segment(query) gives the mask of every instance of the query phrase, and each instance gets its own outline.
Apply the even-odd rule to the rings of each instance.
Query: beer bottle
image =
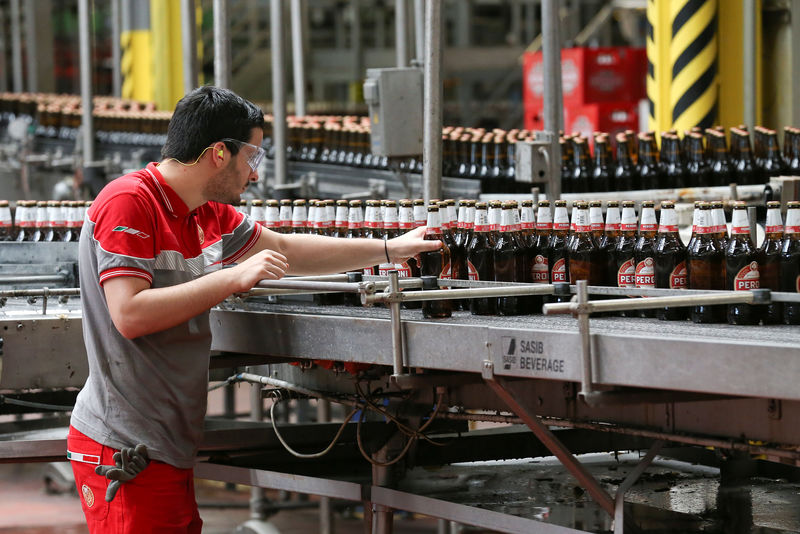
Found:
[[[637,168],[640,181],[640,187],[643,189],[657,189],[661,187],[662,179],[657,159],[656,147],[654,138],[648,134],[640,134],[638,137],[639,144],[638,151],[638,163]]]
[[[590,191],[591,173],[592,175],[591,163],[588,145],[586,139],[580,137],[573,140],[573,158],[572,181],[572,192],[580,193]]]
[[[54,200],[46,201],[46,221],[42,241],[47,242],[60,241],[60,236],[63,232],[63,226],[60,215],[61,209],[61,203]]]
[[[363,219],[362,202],[359,200],[351,200],[349,203],[348,218],[348,229],[345,238],[359,238],[364,237],[363,230]]]
[[[787,205],[787,214],[785,232],[781,250],[780,279],[780,291],[800,294],[800,201],[789,201]],[[785,302],[783,308],[783,323],[793,325],[800,324],[800,303],[794,302]]]
[[[572,284],[580,280],[586,280],[589,285],[603,285],[604,266],[599,253],[599,249],[591,231],[589,216],[589,208],[587,203],[583,201],[578,201],[575,219],[575,233],[568,250],[569,278]]]
[[[447,244],[451,251],[451,260],[452,258],[452,249],[455,243],[454,236],[451,230],[450,213],[448,206],[447,201],[437,201],[437,205],[439,209],[440,224],[440,228],[446,244]]]
[[[40,242],[44,241],[48,228],[47,203],[46,201],[33,201],[35,215],[34,228],[33,228],[30,240],[36,242]]]
[[[764,134],[765,150],[765,155],[762,164],[762,176],[765,181],[769,181],[769,178],[781,176],[785,173],[785,166],[779,150],[777,134],[774,130],[766,130]]]
[[[492,143],[493,139],[492,134],[485,134],[482,138],[480,144],[480,158],[479,163],[478,176],[481,180],[483,184],[489,184],[488,180],[492,177],[492,169],[494,162],[494,147]]]
[[[488,208],[486,202],[477,202],[475,211],[474,230],[467,248],[467,264],[468,278],[472,280],[495,281],[494,265],[494,244],[491,240],[491,227],[488,220]],[[478,298],[470,299],[470,310],[473,315],[492,315],[497,313],[497,298]]]
[[[398,215],[397,204],[394,200],[386,200],[385,205],[383,227],[383,231],[381,235],[382,239],[387,240],[392,239],[400,235]],[[378,271],[381,276],[388,276],[389,270],[397,269],[399,277],[407,277],[410,273],[401,271],[394,263],[383,262],[378,267]]]
[[[283,234],[291,233],[292,225],[292,219],[293,215],[292,211],[292,201],[288,199],[280,199],[279,224],[279,232]]]
[[[665,289],[685,289],[687,284],[687,269],[686,265],[687,251],[680,238],[677,217],[674,208],[674,203],[670,201],[662,201],[661,206],[660,222],[654,250],[655,270],[655,287]],[[660,320],[684,320],[688,318],[688,309],[684,307],[665,307],[657,310],[656,315]]]
[[[460,200],[458,203],[458,212],[456,227],[454,233],[455,242],[456,246],[466,250],[466,246],[469,240],[465,241],[465,233],[467,224],[467,220],[469,208],[468,207],[469,201],[465,200]]]
[[[398,220],[399,228],[402,235],[415,228],[414,209],[413,202],[409,199],[403,199],[399,201]]]
[[[540,200],[538,204],[536,228],[536,234],[535,239],[531,248],[531,274],[530,278],[533,283],[540,283],[549,284],[550,280],[548,267],[549,263],[549,241],[552,230],[552,214],[549,200]]]
[[[635,283],[636,263],[634,250],[636,242],[637,224],[637,218],[634,207],[635,203],[632,201],[622,201],[622,212],[620,228],[620,234],[615,245],[614,252],[616,279],[616,287],[627,288],[631,288],[635,287]],[[634,310],[620,312],[624,317],[637,317],[638,313]]]
[[[787,174],[791,176],[800,176],[800,129],[796,128],[791,128],[791,146],[788,155],[789,159],[786,165],[787,169]]]
[[[662,137],[661,157],[662,171],[664,178],[664,186],[672,188],[682,188],[687,187],[686,169],[681,157],[680,148],[680,142],[677,136],[668,134]]]
[[[602,209],[602,202],[598,200],[588,202],[589,210],[589,222],[592,235],[599,246],[599,244],[604,234],[604,225]]]
[[[635,288],[655,288],[655,242],[658,228],[653,201],[642,201],[641,216],[639,231],[634,248],[634,256],[636,264],[635,271]],[[646,309],[639,312],[640,317],[656,317],[655,309]]]
[[[322,235],[334,237],[336,236],[336,228],[335,224],[336,216],[336,206],[334,200],[330,199],[320,202],[320,209],[323,210],[324,216],[322,217],[324,234]]]
[[[457,233],[457,225],[458,219],[457,204],[454,199],[445,199],[447,218],[447,228],[452,244],[455,244]]]
[[[732,234],[727,246],[725,255],[726,269],[726,289],[734,291],[745,291],[760,288],[760,275],[756,248],[750,237],[750,227],[745,202],[735,202],[732,217]],[[727,308],[727,319],[729,324],[738,325],[753,325],[759,323],[758,310],[748,304],[729,304]]]
[[[77,228],[75,201],[62,201],[62,211],[65,222],[64,229],[60,238],[60,242],[77,242],[79,238],[79,232]]]
[[[464,133],[459,138],[458,145],[459,143],[459,163],[456,172],[457,177],[469,178],[470,169],[471,139],[470,134]]]
[[[8,200],[0,200],[0,242],[11,240],[13,233],[13,222]]]
[[[251,207],[250,214],[251,218],[258,224],[265,225],[265,217],[264,204],[263,200],[259,199],[254,199],[251,203]]]
[[[766,236],[758,252],[757,261],[759,265],[760,287],[774,291],[780,291],[780,259],[783,236],[783,225],[780,208],[780,202],[770,200],[767,204],[767,211],[765,232]],[[764,324],[781,324],[783,320],[783,313],[782,302],[772,302],[762,307],[761,318]]]
[[[480,176],[480,158],[482,134],[478,133],[474,133],[470,139],[469,150],[469,164],[467,172],[467,178],[478,179]]]
[[[573,159],[572,142],[561,136],[559,140],[561,152],[561,170],[562,192],[565,193],[569,193],[574,192],[573,179],[573,170],[572,157]]]
[[[697,224],[697,236],[692,242],[692,246],[688,251],[689,269],[689,289],[725,290],[725,253],[719,242],[714,236],[714,228],[710,204],[706,202],[700,202],[696,220]],[[691,318],[694,323],[716,323],[725,322],[725,306],[717,305],[701,305],[692,307]]]
[[[687,186],[692,187],[705,187],[711,185],[709,175],[710,171],[708,167],[704,156],[703,139],[702,135],[695,133],[690,133],[685,140],[687,151],[686,173],[687,179]]]
[[[492,241],[494,244],[499,236],[501,220],[502,202],[498,200],[493,200],[488,202],[488,211],[489,223],[491,227],[491,235]]]
[[[738,128],[731,128],[731,142],[732,146],[736,145],[736,150],[737,156],[734,162],[734,175],[738,184],[745,185],[755,185],[764,182],[761,178],[760,171],[754,160],[750,144],[750,138],[748,133]]]
[[[290,233],[301,234],[308,233],[307,228],[307,221],[308,215],[306,201],[302,199],[293,200],[292,219],[292,232]]]
[[[724,203],[721,201],[711,201],[712,219],[714,227],[714,236],[720,243],[723,249],[726,249],[728,241],[727,225],[724,210]]]
[[[332,235],[342,238],[346,236],[348,229],[348,208],[349,204],[347,200],[341,199],[335,202],[336,209],[335,212],[335,230]]]
[[[613,189],[619,191],[625,191],[639,189],[640,187],[636,168],[632,161],[629,149],[630,145],[625,134],[618,134],[616,138],[617,142],[617,164],[614,173],[614,182]]]
[[[520,219],[520,234],[522,243],[526,248],[530,248],[532,246],[535,239],[535,232],[536,234],[533,206],[533,200],[529,199],[521,200]]]
[[[570,283],[569,276],[569,259],[567,247],[567,243],[570,224],[568,217],[566,204],[566,200],[556,200],[554,203],[555,207],[553,221],[553,228],[548,243],[548,265],[551,283],[562,282]]]
[[[380,220],[380,202],[376,200],[367,200],[363,226],[363,233],[362,237],[370,239],[380,239],[382,232],[382,224]],[[378,264],[374,266],[364,268],[363,275],[375,275],[379,274]]]
[[[514,182],[516,175],[516,163],[515,159],[517,136],[510,132],[506,139],[506,154],[505,158],[506,166],[503,175],[507,181]]]
[[[620,222],[619,201],[608,201],[606,211],[606,217],[603,234],[599,241],[599,247],[602,259],[605,263],[604,271],[605,277],[602,285],[610,287],[617,287],[617,269],[616,260],[614,254],[615,246],[620,234]],[[590,209],[590,222],[591,220],[591,207]]]
[[[270,199],[265,202],[264,213],[264,226],[273,231],[279,231],[280,227],[280,217],[279,213],[280,209],[279,202],[274,199]]]
[[[440,279],[450,279],[450,252],[440,228],[439,213],[438,205],[431,203],[427,209],[427,224],[424,240],[438,240],[442,242],[441,249],[420,253],[420,276],[434,276]],[[447,300],[422,301],[423,316],[427,318],[441,318],[451,316],[451,302]]]
[[[599,192],[604,192],[609,190],[611,186],[612,166],[610,149],[608,143],[608,138],[603,135],[596,137],[594,149],[594,164],[591,175],[591,182],[590,191]]]
[[[249,215],[250,211],[246,199],[240,199],[238,206],[236,209],[241,213],[248,215]]]
[[[574,201],[572,204],[572,210],[570,216],[570,227],[567,242],[567,250],[571,246],[571,242],[575,237],[576,231],[578,204],[579,201]]]
[[[711,182],[710,185],[717,186],[725,186],[731,183],[733,180],[732,166],[729,160],[727,149],[725,136],[714,130],[709,129],[705,131],[711,152],[710,177]]]
[[[462,241],[461,246],[466,250],[471,240],[472,234],[474,230],[475,210],[476,200],[467,200],[467,209],[465,219]]]
[[[514,208],[512,202],[504,202],[502,205],[500,233],[494,248],[494,263],[495,281],[502,282],[519,282],[519,265],[522,254],[522,249],[515,233],[513,212]],[[521,312],[520,298],[516,296],[497,297],[497,307],[499,315],[517,315]]]
[[[415,223],[415,227],[425,226],[427,219],[427,211],[425,205],[424,199],[414,199],[413,202],[413,211]]]

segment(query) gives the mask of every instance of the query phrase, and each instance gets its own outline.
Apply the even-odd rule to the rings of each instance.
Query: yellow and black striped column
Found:
[[[718,96],[719,92],[717,59],[718,53],[717,28],[717,0],[671,0],[670,5],[671,38],[669,49],[671,72],[670,100],[672,127],[680,132],[686,131],[696,126],[707,128],[717,123]]]
[[[674,129],[682,132],[697,126],[705,128],[718,123],[719,78],[718,73],[718,0],[647,0],[647,44],[648,66],[647,90],[650,103],[650,128],[658,132]]]
[[[122,92],[122,97],[142,101],[152,101],[154,97],[153,48],[153,41],[150,26],[150,2],[123,2],[122,32],[120,37],[122,53],[121,60],[121,72],[123,77]]]

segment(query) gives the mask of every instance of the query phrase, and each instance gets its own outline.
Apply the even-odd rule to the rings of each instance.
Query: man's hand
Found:
[[[387,242],[387,248],[392,262],[397,263],[401,263],[407,259],[421,252],[433,251],[441,248],[442,244],[440,240],[424,240],[426,228],[425,226],[417,228]]]
[[[288,260],[284,255],[272,250],[261,250],[251,256],[242,263],[229,270],[234,277],[234,293],[240,293],[248,291],[262,279],[275,280],[283,278],[289,267]]]
[[[146,468],[149,462],[146,446],[142,444],[138,444],[135,448],[124,448],[114,454],[113,458],[115,465],[111,466],[105,465],[100,465],[95,468],[96,474],[103,476],[111,480],[106,493],[105,498],[106,502],[111,502],[114,498],[121,484],[134,478]]]

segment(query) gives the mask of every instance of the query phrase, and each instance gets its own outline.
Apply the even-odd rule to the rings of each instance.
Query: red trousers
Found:
[[[84,514],[91,534],[200,534],[202,525],[195,498],[192,469],[179,469],[163,462],[152,461],[135,479],[121,484],[111,504],[105,501],[106,490],[110,481],[94,472],[96,465],[113,465],[114,449],[101,445],[70,426],[67,444],[77,488]]]

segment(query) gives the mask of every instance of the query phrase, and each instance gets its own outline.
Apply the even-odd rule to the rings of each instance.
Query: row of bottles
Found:
[[[91,204],[91,201],[45,201],[23,200],[17,202],[13,213],[8,200],[0,200],[0,241],[33,242],[50,242],[54,241],[69,242],[78,242],[86,211]]]
[[[756,126],[754,135],[755,151],[751,145],[751,138],[745,125],[730,129],[730,151],[723,128],[688,131],[681,139],[675,131],[660,134],[660,149],[653,132],[636,134],[632,131],[616,134],[613,146],[607,133],[594,134],[594,153],[590,151],[588,140],[580,135],[561,136],[560,140],[562,159],[562,191],[573,193],[716,186],[764,184],[772,177],[785,175],[800,176],[800,129],[789,127],[784,128],[784,144],[781,152],[776,131]]]
[[[540,201],[535,213],[532,200],[478,202],[471,200],[422,201],[405,199],[398,201],[294,200],[254,200],[249,207],[251,216],[266,226],[282,233],[311,233],[340,237],[391,238],[418,226],[427,225],[426,238],[443,240],[443,249],[395,265],[385,264],[365,268],[364,274],[384,274],[396,268],[402,276],[429,276],[443,278],[536,283],[567,283],[585,279],[592,286],[718,290],[747,290],[762,287],[777,291],[800,292],[800,202],[788,202],[787,223],[783,227],[779,202],[768,202],[766,238],[758,250],[751,236],[744,203],[734,203],[730,236],[721,201],[696,203],[691,241],[686,246],[680,238],[674,202],[661,202],[660,222],[653,201],[643,201],[639,218],[633,201],[608,201],[604,210],[601,201],[574,201],[570,218],[565,201]],[[800,324],[800,304],[773,304],[755,307],[747,305],[683,307],[623,313],[628,316],[658,317],[663,320],[691,319],[697,323],[726,322],[733,324]],[[511,315],[539,313],[544,300],[541,296],[470,299],[464,302],[434,301],[426,304],[424,310],[427,317],[446,317],[453,305],[479,315]]]

